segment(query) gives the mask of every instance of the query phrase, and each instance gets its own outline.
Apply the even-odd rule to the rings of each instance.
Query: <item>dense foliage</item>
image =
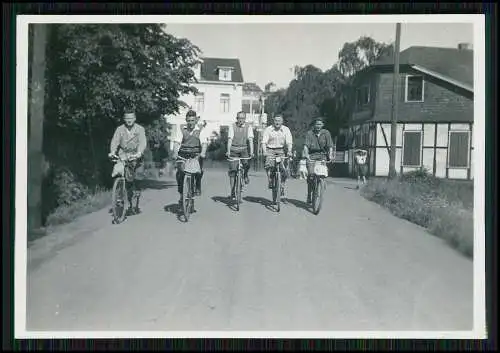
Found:
[[[111,165],[107,159],[109,143],[115,128],[120,124],[124,107],[135,107],[138,122],[147,128],[150,149],[165,148],[159,143],[168,132],[168,127],[160,119],[162,115],[177,112],[181,104],[180,95],[196,91],[192,84],[195,80],[192,68],[198,59],[199,49],[187,40],[177,38],[165,32],[164,26],[157,24],[52,24],[46,46],[46,70],[44,140],[44,153],[51,167],[51,181],[61,180],[60,175],[66,175],[62,180],[72,179],[71,189],[94,189],[99,186],[109,186]]]
[[[270,117],[279,114],[283,114],[285,118],[285,124],[289,126],[294,136],[295,148],[301,146],[305,132],[308,128],[312,118],[320,115],[327,118],[327,127],[335,137],[339,129],[346,121],[352,97],[352,85],[355,74],[374,62],[382,55],[391,51],[392,45],[377,42],[369,37],[361,37],[356,41],[349,43],[345,43],[339,54],[338,61],[329,70],[323,71],[311,64],[304,67],[295,67],[295,77],[286,89],[281,89],[270,93],[270,88],[274,86],[273,82],[266,85],[267,98],[265,104],[265,110]]]

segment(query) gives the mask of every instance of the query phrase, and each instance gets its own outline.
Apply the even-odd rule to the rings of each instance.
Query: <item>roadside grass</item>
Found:
[[[99,190],[87,196],[68,205],[62,205],[56,208],[52,213],[48,215],[46,222],[46,226],[49,227],[69,223],[73,221],[77,218],[84,215],[103,209],[111,204],[111,190]]]
[[[70,223],[81,216],[98,211],[111,205],[112,191],[107,189],[99,189],[94,192],[88,192],[82,197],[76,200],[62,204],[56,208],[48,215],[44,226],[48,228],[55,226]],[[144,171],[140,172],[138,176],[149,180],[157,180],[159,177],[158,170],[155,166],[146,164]]]
[[[362,196],[369,200],[377,203],[388,209],[395,215],[426,228],[430,233],[443,239],[460,252],[469,258],[473,257],[474,226],[473,219],[473,183],[469,181],[456,181],[436,178],[424,171],[418,171],[405,174],[398,178],[392,180],[382,179],[371,179],[361,191]]]
[[[45,226],[47,228],[69,223],[84,215],[101,210],[111,205],[111,190],[104,189],[100,189],[94,192],[86,190],[71,198],[68,197],[68,200],[57,207],[46,217]],[[139,171],[138,176],[143,179],[150,180],[157,180],[161,177],[159,173],[160,169],[155,164],[150,162],[146,162],[143,171]],[[227,169],[227,162],[223,161],[213,161],[207,160],[204,166],[207,169]],[[163,175],[169,177],[174,177],[174,165],[170,162],[163,169]],[[75,189],[74,185],[66,182],[64,189]]]

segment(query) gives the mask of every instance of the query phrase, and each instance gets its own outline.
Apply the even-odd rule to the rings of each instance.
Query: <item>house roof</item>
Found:
[[[451,85],[449,89],[458,91],[463,90],[470,92],[473,96],[473,50],[463,49],[413,46],[405,50],[400,53],[400,60],[401,70],[408,70],[408,68],[418,71],[442,81],[446,82]],[[451,103],[446,109],[440,109],[436,111],[431,110],[425,114],[415,111],[414,115],[410,114],[398,115],[398,122],[405,123],[420,123],[433,122],[431,123],[462,122],[467,123],[473,121],[474,114],[472,105],[465,108]],[[364,80],[365,75],[376,70],[388,70],[392,72],[394,63],[393,55],[389,55],[382,58],[359,73],[356,80]],[[350,124],[357,124],[365,121],[380,122],[390,122],[390,117],[385,114],[376,114],[372,115],[368,110],[362,113],[358,112],[351,116]]]
[[[246,92],[253,92],[262,93],[263,91],[256,83],[246,82],[248,83],[244,83],[243,87],[243,91]]]
[[[453,48],[427,47],[421,46],[414,46],[405,50],[400,53],[400,65],[408,65],[417,70],[468,90],[473,91],[473,50]],[[374,68],[384,66],[392,66],[394,63],[393,55],[382,57],[382,58],[371,66]]]
[[[209,58],[203,57],[202,60],[200,75],[201,80],[209,81],[231,82],[236,83],[243,83],[243,77],[239,59],[233,58]],[[225,81],[219,80],[218,68],[227,68],[229,67],[233,69],[231,77],[231,81]]]

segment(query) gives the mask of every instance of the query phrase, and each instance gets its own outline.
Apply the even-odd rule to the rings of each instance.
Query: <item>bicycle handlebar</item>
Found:
[[[322,162],[329,163],[333,163],[333,160],[313,160],[308,157],[305,159],[310,162]]]
[[[235,157],[231,157],[226,159],[229,161],[233,161],[248,160],[252,159],[252,157],[240,157],[242,158]]]
[[[196,159],[200,157],[200,155],[197,155],[197,156],[189,158],[184,158],[180,156],[177,156],[177,158],[183,161],[186,161],[192,159]]]
[[[123,158],[117,155],[113,155],[108,157],[115,162],[119,161],[126,162],[130,162],[137,159],[137,157],[129,157]]]

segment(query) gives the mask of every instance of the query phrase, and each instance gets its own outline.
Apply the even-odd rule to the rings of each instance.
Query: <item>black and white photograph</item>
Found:
[[[77,16],[17,15],[15,318],[15,338],[253,337],[305,338],[486,338],[484,192],[485,84],[485,24],[483,15],[306,16]]]

